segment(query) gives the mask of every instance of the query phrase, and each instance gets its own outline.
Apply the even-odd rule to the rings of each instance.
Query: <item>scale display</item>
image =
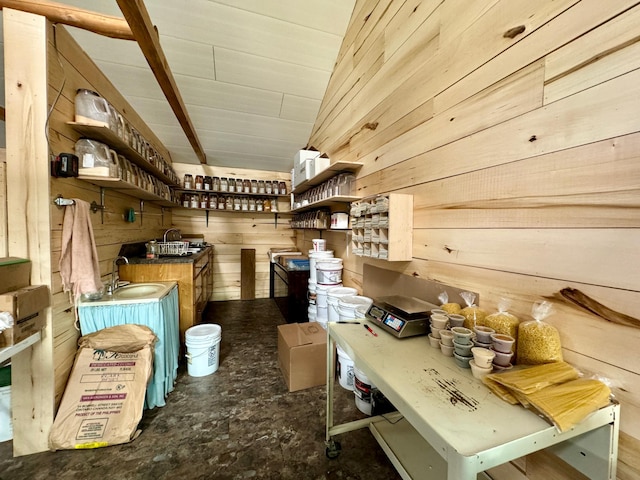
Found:
[[[395,317],[391,314],[388,314],[386,318],[384,319],[383,323],[393,329],[397,332],[400,332],[402,328],[405,324],[406,322],[400,319]]]
[[[375,300],[366,313],[366,317],[389,333],[399,338],[403,338],[418,335],[424,335],[429,333],[429,311],[437,306],[427,302],[413,297],[397,296],[382,297]]]

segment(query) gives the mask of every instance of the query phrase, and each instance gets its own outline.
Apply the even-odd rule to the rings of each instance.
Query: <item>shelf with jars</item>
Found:
[[[340,208],[345,209],[349,203],[359,200],[361,197],[353,195],[355,188],[355,176],[352,172],[348,171],[347,172],[337,173],[330,177],[325,181],[303,192],[292,194],[292,204],[291,213],[297,214],[321,208],[327,208],[331,209]]]

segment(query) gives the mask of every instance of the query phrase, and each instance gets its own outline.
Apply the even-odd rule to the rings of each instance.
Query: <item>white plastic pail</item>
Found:
[[[346,354],[342,348],[338,345],[337,348],[337,363],[336,365],[338,376],[340,386],[351,391],[354,389],[354,361]]]
[[[316,289],[317,285],[316,282],[312,282],[309,278],[308,297],[308,301],[309,305],[315,305],[316,303],[316,297],[317,293]]]
[[[319,251],[309,250],[309,255],[308,253],[309,261],[310,273],[309,280],[313,282],[317,282],[317,270],[316,266],[319,259],[324,259],[333,258],[333,251],[330,250],[326,251]]]
[[[0,387],[0,442],[4,442],[12,439],[13,437],[12,421],[11,398],[11,385],[8,386]]]
[[[326,323],[328,320],[328,314],[327,309],[328,308],[324,307],[317,306],[316,317],[316,321],[318,322],[322,322]]]
[[[338,285],[326,285],[318,284],[316,287],[316,306],[323,308],[327,308],[328,290]]]
[[[366,313],[370,307],[370,305],[360,305],[355,308],[355,318],[358,319],[365,319],[366,317]]]
[[[308,306],[308,321],[311,322],[315,322],[317,317],[317,309],[315,304]]]
[[[205,376],[215,372],[218,368],[219,364],[219,346],[221,339],[221,326],[214,324],[201,324],[189,328],[185,333],[185,344],[187,348],[187,367],[189,375],[195,377]]]
[[[329,322],[335,322],[339,321],[338,302],[340,298],[347,296],[353,296],[357,294],[357,290],[355,288],[347,287],[333,287],[327,290],[327,297],[328,319]]]
[[[357,366],[354,366],[354,387],[355,403],[358,409],[363,413],[370,416],[372,412],[372,389],[376,387],[361,370],[359,370]]]
[[[325,251],[326,249],[326,240],[324,239],[312,239],[312,244],[314,252],[315,251]]]
[[[319,261],[316,265],[317,283],[327,285],[336,285],[342,283],[342,271],[343,267],[342,263],[342,259],[331,259]]]
[[[368,310],[368,308],[372,303],[372,299],[368,297],[360,296],[347,296],[339,299],[338,305],[339,321],[348,321],[357,319],[356,312],[356,308],[360,306],[365,306]]]

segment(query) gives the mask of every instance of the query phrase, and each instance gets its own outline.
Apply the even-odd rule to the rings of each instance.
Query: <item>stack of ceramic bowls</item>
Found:
[[[470,350],[474,358],[469,363],[474,377],[480,379],[487,374],[493,372],[493,366],[492,362],[495,356],[495,352],[490,349],[475,346]]]
[[[474,329],[475,337],[473,341],[475,346],[484,348],[488,349],[492,346],[491,334],[495,333],[494,329],[484,326],[475,326]]]
[[[464,327],[454,327],[450,329],[453,334],[453,342],[454,350],[453,354],[457,365],[463,368],[470,368],[469,362],[474,358],[471,350],[474,346],[472,339],[473,333],[471,330]]]
[[[492,342],[491,345],[491,349],[495,354],[493,361],[493,366],[495,370],[504,370],[513,367],[511,362],[513,355],[513,346],[515,342],[514,338],[508,335],[493,333],[490,337]]]

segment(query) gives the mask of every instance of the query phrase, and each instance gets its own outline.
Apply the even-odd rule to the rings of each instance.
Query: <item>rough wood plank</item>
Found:
[[[245,300],[247,299],[255,299],[256,281],[256,268],[255,249],[247,249],[243,248],[241,251],[241,257],[240,261],[241,265],[241,299]]]

